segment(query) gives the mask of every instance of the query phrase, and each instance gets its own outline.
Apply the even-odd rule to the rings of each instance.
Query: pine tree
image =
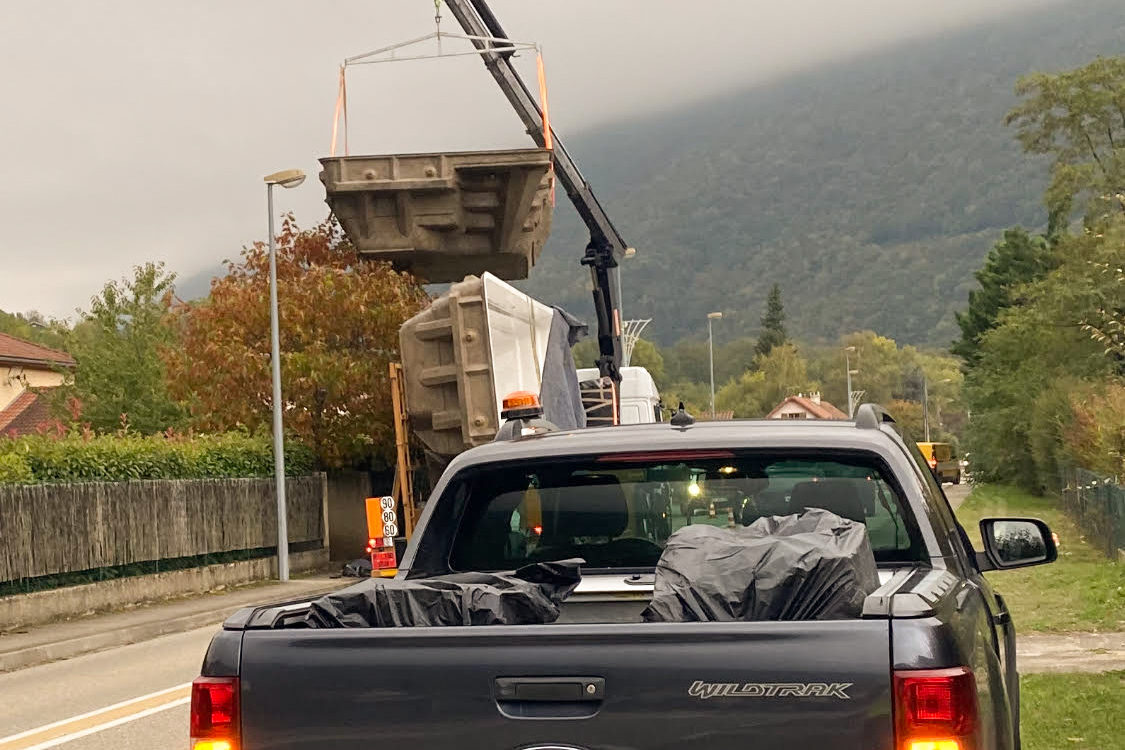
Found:
[[[1025,285],[1044,277],[1055,263],[1048,240],[1040,236],[1033,236],[1021,228],[1005,230],[1003,239],[995,244],[982,269],[975,274],[980,287],[970,292],[967,309],[955,315],[963,336],[951,346],[951,352],[964,359],[969,368],[978,362],[981,336],[996,326],[1002,311],[1018,302],[1018,290]]]
[[[765,357],[776,347],[787,342],[788,338],[786,330],[783,324],[785,317],[779,285],[775,283],[772,288],[768,297],[765,312],[761,320],[762,329],[755,350],[756,357]]]

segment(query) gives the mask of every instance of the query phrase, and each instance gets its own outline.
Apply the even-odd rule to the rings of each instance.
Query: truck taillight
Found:
[[[240,721],[239,708],[239,679],[235,677],[199,677],[192,683],[190,717],[191,750],[239,750]]]
[[[930,468],[936,470],[938,465],[938,461],[934,458],[930,458],[928,461]]]
[[[975,750],[978,714],[976,686],[973,674],[968,668],[958,667],[949,669],[896,671],[894,679],[896,723],[896,750]]]

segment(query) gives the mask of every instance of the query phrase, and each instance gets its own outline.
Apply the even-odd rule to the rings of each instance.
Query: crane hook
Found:
[[[442,19],[441,8],[442,0],[434,0],[434,4],[435,12],[434,19],[436,31],[436,37],[438,53],[440,56],[442,53],[442,44],[441,23]]]

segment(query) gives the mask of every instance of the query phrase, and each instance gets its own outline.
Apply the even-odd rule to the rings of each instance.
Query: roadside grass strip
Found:
[[[1022,747],[1026,750],[1059,750],[1064,747],[1079,750],[1120,750],[1125,747],[1123,718],[1125,714],[1125,671],[1098,674],[1041,674],[1024,676],[1021,680],[1021,701]]]
[[[1047,522],[1060,539],[1059,557],[1056,563],[1017,570],[991,572],[986,574],[1010,606],[1018,633],[1111,632],[1125,630],[1125,565],[1110,560],[1085,542],[1080,531],[1051,497],[1036,497],[1012,487],[982,485],[977,487],[956,513],[978,550],[981,546],[978,523],[981,518],[991,516],[1027,516],[1039,518]]]
[[[0,738],[0,750],[44,750],[179,706],[188,704],[190,700],[191,683],[185,683],[76,716],[5,737]]]

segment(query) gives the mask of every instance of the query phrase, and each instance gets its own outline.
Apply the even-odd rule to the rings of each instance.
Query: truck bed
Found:
[[[569,604],[558,623],[543,625],[437,628],[305,629],[297,627],[308,604],[248,610],[227,622],[228,636],[239,637],[243,741],[256,750],[350,747],[367,742],[409,742],[428,748],[557,746],[622,750],[629,748],[745,748],[749,736],[757,748],[814,747],[830,750],[891,748],[891,605],[909,615],[925,614],[917,607],[949,592],[950,575],[917,566],[880,572],[884,585],[867,601],[870,614],[859,620],[715,623],[640,623],[639,614],[649,595],[644,577],[633,577],[637,591],[621,591],[620,577],[591,578]]]

